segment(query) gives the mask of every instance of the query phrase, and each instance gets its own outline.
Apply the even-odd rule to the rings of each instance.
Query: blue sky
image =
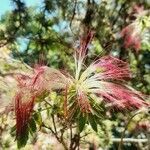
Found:
[[[0,17],[2,15],[7,11],[12,9],[13,7],[12,1],[10,0],[0,0]],[[33,5],[34,6],[39,4],[42,0],[24,0],[24,1],[27,5],[28,6],[32,6]]]
[[[13,9],[13,5],[12,0],[0,0],[0,20],[1,18],[1,17],[4,13],[5,15],[5,12]],[[24,2],[25,2],[27,6],[33,6],[40,5],[40,3],[44,0],[24,0]],[[25,41],[21,40],[20,41],[21,46],[20,44],[20,50],[22,51],[26,46],[26,41],[24,40]]]

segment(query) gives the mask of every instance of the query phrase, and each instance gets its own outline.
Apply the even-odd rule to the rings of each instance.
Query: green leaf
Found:
[[[97,123],[94,115],[89,114],[88,116],[88,120],[92,128],[96,133],[97,131]]]
[[[85,126],[86,120],[87,120],[85,115],[84,117],[82,113],[79,115],[78,122],[79,132],[82,132]]]
[[[42,122],[42,118],[41,113],[38,112],[33,115],[34,119],[39,126],[41,126]]]
[[[36,133],[36,129],[37,129],[35,120],[32,118],[31,118],[29,122],[29,126],[28,124],[29,128],[29,130],[31,134],[32,135],[35,131]]]
[[[96,115],[94,116],[100,119],[104,118],[103,111],[98,108],[100,107],[95,106],[94,108],[93,106],[92,113],[94,115]]]
[[[25,146],[27,142],[29,133],[28,129],[28,127],[22,136],[21,134],[18,138],[17,136],[17,145],[18,149],[19,149]]]
[[[11,136],[15,136],[16,134],[16,125],[15,125],[11,128],[10,132]]]

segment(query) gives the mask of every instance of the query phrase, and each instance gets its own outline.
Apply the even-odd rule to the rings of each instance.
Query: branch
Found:
[[[52,106],[48,101],[44,99],[44,102],[52,107]]]
[[[54,128],[55,134],[58,135],[56,127],[54,115],[50,115],[52,116],[52,120]]]
[[[80,138],[86,137],[88,135],[92,133],[93,132],[90,132],[86,133],[82,136]]]
[[[121,12],[125,6],[126,5],[126,1],[125,1],[120,8],[118,12],[118,14],[115,19],[114,19],[112,23],[112,27],[115,25],[118,19],[121,14]]]
[[[70,25],[70,29],[73,30],[71,29],[72,27],[71,28],[72,24],[74,18],[76,14],[77,1],[78,0],[74,0],[74,3],[73,14],[71,18]]]
[[[124,138],[123,140],[124,144],[125,142],[136,143],[144,143],[148,142],[148,139],[142,139],[128,138]],[[114,138],[113,137],[112,142],[116,143],[119,143],[121,139],[122,138]]]
[[[122,133],[120,142],[118,148],[118,150],[122,150],[121,149],[123,143],[123,139],[125,135],[125,131],[127,130],[128,126],[134,117],[139,114],[143,112],[144,111],[140,110],[138,111],[134,114],[132,114],[134,115],[130,117],[127,123],[123,132]]]
[[[58,137],[58,136],[55,132],[55,130],[54,132],[52,128],[47,126],[46,126],[43,122],[42,127],[48,128],[46,129],[49,129],[56,138],[58,142],[62,144],[65,150],[69,150],[66,143],[65,143],[63,139]]]

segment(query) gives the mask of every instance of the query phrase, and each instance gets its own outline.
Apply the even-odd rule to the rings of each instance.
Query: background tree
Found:
[[[89,64],[101,55],[110,54],[128,62],[132,71],[133,77],[131,81],[128,84],[140,91],[146,94],[150,94],[150,37],[149,33],[150,29],[150,11],[149,13],[150,4],[148,0],[109,0],[111,1],[104,0],[100,1],[96,0],[73,0],[47,0],[41,1],[40,6],[34,7],[26,7],[26,1],[18,0],[12,0],[13,10],[8,12],[4,15],[2,17],[0,21],[0,44],[2,51],[11,50],[9,54],[13,59],[19,60],[18,66],[16,68],[6,63],[5,67],[1,67],[2,76],[6,73],[12,73],[12,70],[18,69],[20,62],[28,64],[28,70],[36,64],[44,64],[54,68],[58,68],[64,72],[68,71],[73,72],[74,65],[71,60],[70,56],[74,54],[74,47],[79,44],[75,42],[81,37],[84,37],[89,29],[93,30],[95,34],[90,51],[88,51],[88,57],[85,62]],[[64,129],[60,130],[61,135],[58,137],[55,127],[54,119],[61,118],[61,111],[59,108],[60,103],[58,101],[62,100],[61,96],[54,93],[50,94],[50,99],[57,99],[52,108],[48,109],[53,104],[48,104],[46,100],[39,106],[31,123],[33,133],[35,130],[36,125],[33,120],[38,120],[39,126],[44,126],[50,130],[63,145],[65,145],[63,139],[59,140],[64,133]],[[119,132],[125,125],[130,115],[124,116],[124,117],[119,113],[108,112],[108,116],[101,123],[98,135],[99,137],[103,138],[104,143],[99,146],[106,147],[110,141],[103,135],[109,135],[111,140],[113,134],[117,137],[121,137],[121,132]],[[138,116],[135,122],[126,134],[126,137],[138,137],[134,133],[137,122],[141,120],[148,120],[148,116],[143,114]],[[50,123],[53,122],[54,130],[46,126],[41,120],[41,110],[47,110],[48,117],[53,117]],[[130,144],[125,146],[124,148],[136,149],[138,147],[142,147],[143,145]],[[77,147],[78,141],[78,134],[71,139],[77,143],[70,143]],[[141,133],[148,137],[148,130]],[[60,114],[58,118],[54,115]],[[109,149],[113,149],[114,145]],[[83,122],[80,122],[82,127]],[[4,47],[8,47],[5,50]],[[26,70],[24,66],[23,70]]]

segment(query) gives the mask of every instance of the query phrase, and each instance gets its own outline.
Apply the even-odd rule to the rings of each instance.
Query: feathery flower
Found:
[[[90,113],[91,111],[91,107],[89,103],[87,95],[81,90],[78,90],[77,97],[77,101],[78,105],[80,108],[82,112],[86,113]]]
[[[109,103],[113,106],[121,109],[122,108],[128,109],[133,108],[139,108],[143,106],[146,106],[147,104],[148,103],[144,102],[144,98],[141,94],[122,84],[120,82],[131,77],[131,74],[127,63],[114,57],[110,56],[105,56],[100,58],[87,67],[83,72],[84,66],[83,60],[85,59],[88,45],[91,40],[94,34],[90,31],[87,36],[90,40],[86,40],[83,42],[89,42],[85,44],[81,43],[81,48],[78,49],[82,52],[77,51],[76,53],[83,54],[82,57],[77,57],[75,58],[76,66],[76,77],[71,83],[73,87],[75,87],[77,99],[77,104],[80,109],[83,113],[88,112],[86,113],[92,112],[93,104],[89,100],[93,98],[89,95],[96,95],[94,96],[100,99],[103,98],[104,100],[105,101]],[[82,46],[85,45],[87,46]]]
[[[26,89],[24,89],[26,90],[21,92],[21,91],[16,94],[15,101],[15,106],[16,122],[16,137],[19,138],[25,134],[23,133],[26,133],[27,128],[31,113],[32,113],[35,99],[35,96],[32,95],[31,91],[29,91]]]
[[[84,37],[80,39],[80,44],[79,49],[76,49],[75,52],[75,58],[74,56],[75,60],[75,64],[76,68],[75,67],[76,71],[75,78],[77,81],[80,75],[80,72],[82,68],[83,62],[85,58],[87,53],[88,45],[91,41],[93,38],[94,32],[90,31],[89,31],[87,35],[87,36]]]
[[[50,92],[51,90],[60,89],[64,89],[66,85],[66,79],[64,75],[62,73],[55,69],[50,68],[46,66],[42,66],[34,69],[34,71],[33,75],[28,76],[26,75],[22,75],[18,76],[18,92],[16,93],[15,100],[15,106],[16,118],[17,136],[18,138],[23,135],[26,131],[28,123],[30,119],[31,114],[33,110],[35,99],[36,101],[36,98],[45,92]]]
[[[148,10],[144,10],[144,7],[142,6],[135,5],[133,8],[133,12],[131,14],[133,13],[133,15],[135,18],[135,20],[130,24],[123,28],[121,32],[121,36],[124,40],[124,47],[127,48],[132,48],[136,50],[138,52],[139,49],[140,51],[141,45],[142,43],[146,41],[147,41],[147,34],[149,30],[148,28],[150,27],[148,21],[149,23],[149,17],[147,16],[148,12]]]
[[[124,39],[124,44],[125,48],[129,48],[129,47],[133,48],[138,51],[141,47],[141,30],[143,30],[139,27],[137,23],[133,23],[129,25],[122,29],[121,34],[121,35]]]

